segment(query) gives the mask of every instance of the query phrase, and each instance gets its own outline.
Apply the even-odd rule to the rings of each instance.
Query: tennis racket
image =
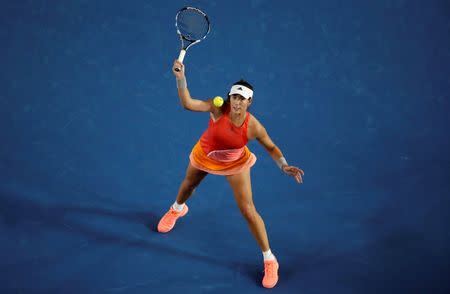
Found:
[[[187,49],[193,45],[200,42],[201,40],[205,39],[210,30],[210,22],[207,15],[198,8],[190,7],[185,7],[180,9],[176,15],[176,21],[175,25],[179,36],[181,41],[181,48],[178,60],[182,63],[184,59]],[[181,70],[179,68],[175,68],[176,72]]]

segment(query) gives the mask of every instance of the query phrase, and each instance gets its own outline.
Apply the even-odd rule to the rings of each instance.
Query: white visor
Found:
[[[236,94],[238,94],[242,96],[247,99],[248,99],[253,96],[253,91],[247,87],[242,85],[233,85],[230,90],[229,95]]]

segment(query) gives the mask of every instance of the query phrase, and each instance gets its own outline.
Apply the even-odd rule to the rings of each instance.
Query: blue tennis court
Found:
[[[276,1],[262,0],[240,1],[77,1],[22,0],[2,2],[0,13],[0,272],[0,293],[269,293],[449,293],[450,259],[450,131],[450,7],[447,1]],[[211,20],[211,31],[205,40],[189,49],[184,61],[190,94],[200,100],[225,95],[235,81],[246,78],[254,87],[254,99],[250,111],[263,124],[288,161],[306,171],[301,185],[282,173],[270,156],[255,140],[247,145],[258,159],[251,171],[254,204],[266,223],[271,248],[280,263],[278,286],[268,291],[261,286],[264,258],[235,202],[230,186],[223,176],[208,175],[188,201],[189,211],[169,234],[157,233],[156,224],[174,201],[189,162],[190,151],[208,125],[209,114],[186,111],[180,105],[171,66],[178,56],[180,43],[174,25],[176,11],[187,5],[203,8]]]

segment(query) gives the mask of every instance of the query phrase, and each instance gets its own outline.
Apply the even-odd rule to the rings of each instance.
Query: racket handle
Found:
[[[182,49],[180,52],[178,59],[179,62],[183,63],[184,58],[186,53],[186,50]],[[176,68],[175,67],[175,71],[179,72],[182,69]]]

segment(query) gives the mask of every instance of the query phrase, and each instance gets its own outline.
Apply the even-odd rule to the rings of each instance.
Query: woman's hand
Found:
[[[298,183],[302,183],[302,176],[304,175],[304,171],[294,166],[285,165],[282,167],[282,171],[291,176],[293,176]]]
[[[173,72],[177,80],[181,80],[185,79],[185,71],[184,66],[180,61],[176,60],[175,60],[172,68],[172,72]],[[176,71],[175,68],[180,69],[180,71]]]

